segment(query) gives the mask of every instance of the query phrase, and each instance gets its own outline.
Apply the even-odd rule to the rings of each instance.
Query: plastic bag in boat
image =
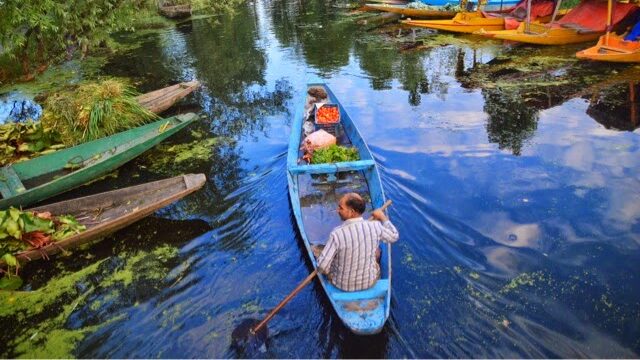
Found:
[[[304,139],[302,148],[307,152],[312,152],[317,149],[325,148],[336,144],[336,137],[325,131],[321,129],[310,134]]]

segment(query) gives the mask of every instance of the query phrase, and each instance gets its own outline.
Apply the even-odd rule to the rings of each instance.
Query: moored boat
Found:
[[[576,56],[581,59],[600,61],[614,62],[633,63],[640,62],[640,42],[627,40],[622,36],[614,34],[606,34],[601,36],[597,44],[590,48],[577,52]]]
[[[609,8],[607,20],[607,33],[601,36],[597,44],[590,48],[580,51],[576,55],[578,58],[598,61],[617,62],[623,62],[627,63],[640,62],[640,22],[637,22],[630,32],[624,36],[613,33],[611,31],[613,19],[613,12],[614,0],[609,0],[608,6]]]
[[[181,5],[163,5],[159,6],[158,10],[160,14],[168,18],[174,19],[181,18],[185,18],[191,16],[192,10],[190,4],[185,4]]]
[[[62,240],[38,249],[27,250],[14,255],[22,262],[32,261],[55,254],[62,250],[68,250],[110,234],[131,224],[180,199],[200,189],[206,182],[205,174],[189,174],[171,178],[65,201],[30,209],[27,211],[48,212],[55,216],[62,215],[71,215],[81,224],[85,226],[86,230]],[[0,266],[4,265],[0,259]]]
[[[485,11],[465,12],[460,12],[455,15],[453,19],[447,20],[409,20],[400,21],[404,24],[411,26],[428,28],[443,31],[459,33],[473,33],[480,30],[493,31],[517,28],[526,15],[526,7],[525,0],[523,0],[507,13],[489,12]],[[554,2],[549,0],[542,0],[540,1],[535,1],[532,7],[531,18],[533,22],[545,23],[550,22],[554,8]],[[558,15],[563,15],[563,11]]]
[[[171,106],[191,93],[199,87],[200,83],[196,80],[188,82],[184,82],[150,92],[140,95],[136,99],[140,104],[148,110],[154,113],[159,114],[171,107]]]
[[[0,200],[0,209],[5,209],[11,206],[24,207],[77,187],[115,169],[146,151],[190,124],[198,118],[195,114],[190,113],[156,121],[152,123],[69,148],[64,149],[26,161],[17,163],[0,168],[0,192],[3,196]]]
[[[592,41],[604,34],[607,27],[606,21],[607,3],[600,0],[584,0],[559,20],[546,24],[522,23],[516,30],[487,31],[481,30],[475,33],[484,36],[503,40],[520,42],[541,45],[562,45]],[[612,15],[612,27],[638,8],[635,4],[618,3]]]
[[[303,105],[298,108],[292,126],[287,161],[287,172],[290,199],[298,228],[304,243],[305,249],[313,267],[317,269],[317,263],[312,250],[312,245],[320,245],[325,243],[331,230],[341,223],[335,211],[340,193],[357,192],[366,200],[368,211],[383,206],[385,198],[376,164],[367,146],[352,120],[326,84],[316,83],[307,85],[307,90],[313,87],[321,87],[327,92],[329,102],[337,105],[341,119],[340,125],[335,129],[339,144],[356,148],[361,160],[323,164],[298,164],[301,155],[300,146],[304,138],[303,125],[305,120]],[[389,316],[391,287],[391,266],[390,245],[381,243],[380,278],[372,288],[362,291],[346,292],[334,287],[324,275],[317,276],[339,319],[354,333],[363,335],[379,333]],[[325,176],[328,183],[316,182]]]

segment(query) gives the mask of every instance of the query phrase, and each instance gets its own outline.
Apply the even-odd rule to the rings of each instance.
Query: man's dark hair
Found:
[[[364,200],[360,197],[359,196],[349,195],[346,201],[345,202],[347,206],[348,206],[359,214],[363,214],[364,213],[366,208],[366,204]]]

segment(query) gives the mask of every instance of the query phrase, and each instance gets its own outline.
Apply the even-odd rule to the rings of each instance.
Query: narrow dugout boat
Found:
[[[543,25],[524,22],[516,30],[489,31],[482,30],[475,33],[492,38],[541,45],[562,45],[592,41],[597,39],[606,32],[606,26],[607,2],[600,0],[584,0],[559,20]],[[637,9],[637,5],[619,3],[612,15],[613,19],[612,26],[620,22],[628,15]]]
[[[192,10],[190,4],[185,4],[183,5],[166,5],[159,6],[158,10],[160,14],[168,18],[172,19],[185,18],[191,16]]]
[[[386,202],[376,164],[367,146],[352,120],[326,84],[320,83],[307,84],[307,90],[313,86],[322,87],[327,91],[329,102],[338,105],[341,118],[341,124],[336,132],[339,144],[357,148],[360,157],[359,161],[309,165],[299,164],[299,160],[302,155],[300,147],[303,136],[304,110],[302,104],[297,110],[292,126],[287,161],[287,173],[290,198],[295,218],[308,256],[314,268],[318,266],[312,251],[312,245],[324,244],[333,228],[341,223],[335,211],[340,195],[349,192],[357,192],[368,202],[367,210],[378,208]],[[381,243],[381,258],[380,263],[381,277],[372,288],[362,291],[346,292],[334,287],[324,275],[317,276],[335,311],[344,325],[357,334],[367,335],[380,332],[389,316],[391,289],[391,258],[390,245]],[[318,177],[325,177],[329,178],[335,177],[336,181],[326,184],[317,183]]]
[[[607,28],[607,33],[601,37],[596,45],[590,48],[580,51],[576,55],[578,58],[598,61],[617,62],[623,62],[627,63],[640,62],[640,32],[640,22],[636,23],[629,33],[625,36],[612,33],[612,25],[613,21],[612,17],[615,4],[615,0],[609,0],[608,5]]]
[[[140,104],[148,110],[154,113],[159,114],[163,112],[188,95],[198,88],[200,84],[198,81],[192,81],[188,82],[184,82],[167,87],[140,95],[136,99]]]
[[[205,184],[206,178],[204,174],[189,174],[166,179],[70,200],[30,209],[27,211],[49,212],[53,215],[73,215],[81,225],[86,226],[86,230],[80,233],[41,248],[27,250],[14,255],[23,263],[35,260],[58,253],[62,250],[68,250],[113,233],[198,190]],[[0,267],[5,265],[0,259]]]
[[[24,207],[77,187],[113,170],[143,153],[170,136],[176,133],[197,119],[195,114],[190,113],[161,120],[116,134],[22,162],[0,168],[0,192],[2,196],[0,200],[0,209],[5,209],[11,206],[18,207]]]
[[[525,20],[522,16],[523,11],[526,16],[526,1],[524,0],[519,3],[507,13],[481,11],[469,12],[459,12],[450,20],[409,20],[400,21],[404,24],[411,26],[428,28],[443,31],[458,33],[473,33],[480,30],[493,31],[517,28],[521,22]],[[546,0],[534,1],[532,5],[531,20],[537,23],[548,23],[552,18],[552,14],[554,10],[554,1]],[[560,17],[566,12],[559,12]]]

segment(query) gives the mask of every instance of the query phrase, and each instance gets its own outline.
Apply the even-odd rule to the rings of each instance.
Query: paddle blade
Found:
[[[268,337],[268,329],[266,325],[262,327],[259,331],[253,334],[252,330],[256,325],[260,323],[260,320],[252,319],[245,319],[234,329],[231,335],[232,339],[231,347],[236,352],[239,357],[261,357],[256,354],[263,354],[267,352],[266,344]]]

